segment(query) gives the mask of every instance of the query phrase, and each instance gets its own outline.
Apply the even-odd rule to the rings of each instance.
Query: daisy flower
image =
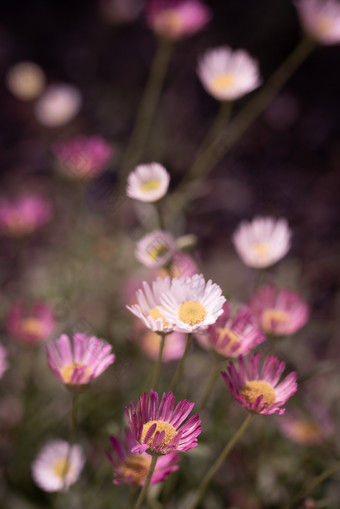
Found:
[[[226,300],[222,295],[222,289],[210,280],[206,283],[202,274],[197,274],[191,277],[172,280],[170,290],[163,293],[160,297],[161,304],[164,317],[167,322],[175,324],[174,330],[180,332],[184,332],[188,333],[204,329],[208,326],[214,323],[223,312],[222,306]]]
[[[280,290],[276,289],[272,284],[259,289],[250,300],[249,306],[253,315],[256,319],[265,333],[275,336],[285,336],[293,334],[303,327],[307,322],[309,318],[309,312],[307,304],[303,301],[299,294],[286,289]]]
[[[292,372],[282,381],[278,383],[281,376],[285,368],[285,364],[277,357],[269,354],[264,361],[262,369],[260,367],[261,357],[259,353],[256,353],[246,361],[243,356],[239,356],[237,369],[234,363],[230,363],[226,372],[221,373],[227,384],[234,398],[243,406],[247,409],[253,412],[268,415],[275,413],[282,415],[286,410],[282,407],[287,401],[297,390],[296,373]]]
[[[63,334],[56,340],[49,343],[46,347],[49,366],[56,376],[60,380],[70,388],[87,384],[106,370],[115,360],[115,355],[111,354],[112,346],[102,341],[95,336],[89,337],[81,333],[75,333],[71,341],[67,335]]]
[[[8,368],[7,351],[5,347],[3,347],[0,343],[0,378],[1,378]]]
[[[177,251],[173,256],[169,266],[168,270],[161,268],[158,274],[162,277],[166,277],[169,273],[172,278],[190,277],[198,273],[198,267],[194,260],[190,255],[186,253],[181,251]]]
[[[137,291],[136,295],[138,303],[130,306],[126,306],[129,311],[130,311],[142,321],[148,329],[158,332],[169,332],[173,331],[173,325],[169,322],[166,321],[163,315],[163,309],[161,305],[160,296],[165,292],[169,292],[170,288],[170,277],[163,279],[159,277],[150,286],[145,280],[142,284],[142,288]]]
[[[181,400],[175,408],[175,397],[172,392],[164,393],[160,403],[158,393],[151,389],[150,396],[146,393],[139,397],[137,407],[134,401],[130,405],[130,410],[126,408],[126,413],[132,434],[138,443],[138,445],[132,448],[131,452],[143,453],[147,450],[153,453],[162,454],[167,454],[175,452],[186,452],[197,446],[197,437],[201,432],[199,416],[195,414],[184,423],[185,420],[195,405],[187,400]]]
[[[141,263],[147,267],[156,269],[168,264],[174,255],[176,250],[175,240],[171,234],[165,231],[160,230],[156,230],[146,235],[137,243],[136,252],[136,257]]]
[[[81,107],[82,99],[79,89],[72,85],[66,84],[54,84],[49,86],[35,104],[34,110],[36,118],[43,126],[53,128],[62,126],[72,120],[78,113]]]
[[[92,179],[103,173],[113,154],[113,149],[110,143],[99,136],[78,136],[66,142],[58,142],[53,145],[52,149],[58,160],[60,169],[66,176],[77,179]]]
[[[334,0],[299,0],[296,3],[301,22],[304,28],[314,39],[323,44],[327,45],[338,44],[340,41],[340,5],[338,1]]]
[[[244,306],[240,306],[236,313],[232,317],[230,304],[226,303],[223,307],[223,314],[217,320],[215,324],[210,326],[207,330],[207,338],[211,347],[220,355],[224,357],[231,358],[237,357],[240,355],[246,355],[254,348],[265,340],[265,337],[258,327],[248,308]]]
[[[37,303],[31,308],[19,303],[14,305],[10,310],[7,319],[6,327],[9,334],[14,337],[28,344],[35,344],[48,339],[51,335],[55,327],[55,322],[52,309],[49,305],[42,303]]]
[[[44,90],[46,78],[43,71],[36,63],[28,61],[23,61],[11,67],[6,74],[7,87],[14,96],[23,101],[30,101],[39,97]]]
[[[21,237],[32,233],[52,219],[53,215],[53,211],[51,203],[43,197],[35,194],[24,194],[12,200],[4,198],[0,198],[0,229],[4,234],[15,237]]]
[[[130,429],[127,429],[124,438],[109,436],[113,451],[107,454],[107,455],[114,467],[113,484],[127,484],[144,485],[151,463],[152,456],[144,452],[140,454],[138,453],[131,453],[131,449],[138,445]],[[175,471],[179,468],[177,464],[181,457],[176,453],[170,453],[159,458],[157,462],[156,467],[151,479],[150,486],[163,481],[169,476],[171,472]]]
[[[232,239],[237,253],[245,264],[251,267],[258,268],[265,268],[274,264],[284,257],[288,251],[290,247],[291,232],[285,219],[275,219],[271,217],[256,217],[251,222],[243,221],[234,234]]]
[[[212,95],[215,99],[222,101],[232,101],[241,97],[259,87],[262,81],[260,75],[257,62],[244,50],[233,50],[227,46],[223,46],[213,49],[207,50],[204,55],[200,58],[197,71],[202,84],[208,93]]]
[[[154,202],[160,200],[167,192],[170,181],[170,175],[163,166],[157,163],[149,163],[151,164],[138,165],[135,169],[128,177],[127,190],[126,189],[127,195],[131,198],[146,202]]]
[[[35,460],[32,465],[32,475],[35,482],[41,489],[47,492],[55,492],[67,489],[78,480],[85,461],[83,450],[79,445],[73,445],[70,452],[68,443],[62,440],[54,440],[48,442],[42,449]]]
[[[146,16],[149,27],[160,36],[170,40],[178,40],[193,35],[203,29],[211,18],[211,11],[199,0],[148,0],[147,7]]]

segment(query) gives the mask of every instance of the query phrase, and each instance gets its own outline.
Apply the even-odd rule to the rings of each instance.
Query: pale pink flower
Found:
[[[255,217],[251,222],[247,221],[242,221],[234,234],[232,239],[236,250],[243,262],[250,267],[259,268],[266,268],[276,263],[286,255],[290,247],[291,232],[285,219],[275,219],[271,217]]]
[[[22,61],[11,67],[7,72],[6,77],[7,87],[14,96],[23,101],[30,101],[39,97],[42,93],[44,89],[46,79],[43,71],[36,63],[28,61]]]
[[[0,344],[0,379],[1,379],[8,368],[9,366],[7,358],[8,357],[7,350],[7,349]]]
[[[309,312],[307,304],[302,300],[301,296],[297,293],[286,289],[280,290],[276,288],[272,285],[268,285],[259,289],[250,299],[249,306],[253,315],[265,333],[276,336],[285,336],[293,334],[305,325],[309,318]]]
[[[30,234],[51,220],[53,216],[53,209],[51,204],[46,198],[32,193],[33,194],[22,195],[11,200],[4,198],[0,198],[0,229],[4,234],[15,237],[20,237]]]
[[[238,360],[238,370],[234,362],[229,363],[227,371],[221,373],[227,384],[233,397],[243,406],[247,409],[252,412],[269,415],[275,413],[282,415],[286,410],[282,407],[287,401],[297,390],[296,373],[292,372],[282,381],[278,383],[285,368],[285,364],[277,357],[269,354],[260,368],[261,356],[258,352],[246,359],[241,355]]]
[[[18,303],[13,305],[8,314],[6,326],[8,333],[15,338],[20,340],[27,344],[35,344],[49,339],[55,327],[55,320],[53,314],[52,308],[48,305],[44,303],[37,303],[32,306],[28,306],[22,303]]]
[[[146,202],[155,202],[162,198],[167,192],[170,181],[170,175],[163,166],[157,163],[150,163],[137,166],[134,171],[131,172],[128,177],[127,188],[127,195],[131,198]]]
[[[207,8],[204,3],[199,0],[148,0],[146,15],[149,27],[158,35],[167,39],[173,40],[177,40],[191,36],[203,29],[210,20],[212,15],[210,9]]]
[[[319,42],[326,45],[340,44],[340,3],[335,0],[298,0],[296,3],[301,22],[306,32]]]
[[[156,230],[147,234],[143,238],[138,241],[136,249],[136,257],[139,261],[141,263],[147,267],[156,269],[164,266],[168,264],[176,252],[176,247],[175,240],[171,234],[165,231],[160,230]]]
[[[72,85],[66,84],[53,84],[48,87],[36,103],[34,108],[36,117],[39,122],[46,127],[59,127],[67,123],[75,117],[81,109],[82,99],[79,89]]]
[[[199,61],[197,73],[206,91],[219,101],[232,101],[244,96],[260,86],[262,82],[257,61],[252,58],[245,50],[233,50],[227,46],[223,46],[214,49],[210,49],[206,51]]]

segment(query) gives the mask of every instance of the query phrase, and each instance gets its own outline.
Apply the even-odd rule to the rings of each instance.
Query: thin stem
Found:
[[[340,469],[340,461],[339,461],[316,477],[314,479],[306,488],[298,493],[284,509],[292,509],[295,505],[298,502],[309,494],[320,484],[338,470]]]
[[[207,383],[205,389],[202,399],[199,405],[198,410],[201,411],[203,410],[212,391],[218,377],[220,370],[221,360],[220,358],[216,356],[215,362],[209,378]]]
[[[71,454],[75,439],[77,423],[77,417],[78,401],[79,393],[76,391],[72,391],[72,401],[71,418],[70,427],[69,442],[69,446],[64,469],[62,476],[64,480],[64,491],[66,487],[66,479],[70,464]]]
[[[155,203],[155,207],[158,221],[158,225],[160,229],[161,230],[165,230],[165,223],[161,206],[159,201]]]
[[[149,470],[145,482],[137,500],[135,507],[135,509],[140,509],[144,500],[147,491],[150,484],[153,473],[155,469],[158,458],[158,456],[153,454]]]
[[[152,64],[149,77],[142,97],[134,127],[122,161],[120,173],[120,180],[124,179],[126,173],[134,167],[141,159],[147,140],[158,102],[170,58],[173,48],[171,41],[160,38],[158,48]]]
[[[187,338],[186,347],[184,353],[178,366],[174,376],[170,387],[170,391],[174,392],[181,377],[183,372],[186,359],[191,345],[192,339],[192,333],[189,333]]]
[[[201,483],[197,493],[196,498],[193,504],[189,509],[194,509],[198,507],[205,493],[207,488],[215,474],[221,466],[230,452],[241,437],[247,429],[255,414],[249,413],[241,426],[232,438],[228,442],[220,455],[204,477]]]
[[[129,494],[127,509],[132,509],[133,507],[134,502],[137,491],[137,485],[131,485],[130,496]]]
[[[161,333],[159,333],[160,339],[160,347],[158,357],[156,362],[154,368],[153,376],[152,377],[151,388],[157,391],[159,382],[160,368],[161,368],[162,360],[163,353],[166,335],[167,334]]]

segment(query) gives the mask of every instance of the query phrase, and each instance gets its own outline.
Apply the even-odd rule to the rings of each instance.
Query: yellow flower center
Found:
[[[221,352],[225,354],[229,354],[232,347],[237,346],[235,345],[240,345],[241,342],[237,334],[233,331],[229,329],[219,328],[216,329],[219,335],[218,340],[217,347]],[[224,339],[229,339],[229,341],[227,345],[223,347],[221,347],[221,345]]]
[[[156,428],[154,432],[148,441],[147,444],[151,447],[155,433],[158,431],[160,432],[164,431],[165,435],[161,447],[162,448],[169,444],[172,440],[177,434],[176,429],[172,425],[167,422],[158,420],[152,420],[144,424],[142,431],[141,441],[144,445],[147,433],[152,425],[156,423]]]
[[[59,458],[53,463],[52,468],[54,474],[61,479],[62,479],[70,472],[71,468],[70,462],[67,463],[67,458]]]
[[[265,243],[257,242],[259,243],[255,243],[252,247],[256,254],[263,258],[266,258],[269,254],[270,253],[268,247]]]
[[[197,301],[188,301],[180,305],[178,312],[178,318],[183,322],[191,326],[196,325],[202,322],[206,318],[207,314],[205,307],[201,303]]]
[[[85,366],[85,364],[74,362],[66,365],[62,368],[60,370],[61,375],[65,383],[67,384],[71,383],[72,378],[73,374],[76,369],[79,369]],[[82,378],[82,380],[78,381],[77,383],[81,384],[86,382],[82,381],[83,380],[85,380],[90,373],[92,369],[88,366],[87,366]]]
[[[133,483],[138,484],[143,483],[146,479],[149,469],[151,461],[151,458],[146,457],[139,454],[132,454],[125,459],[121,467],[122,474],[126,477],[130,477]]]
[[[148,254],[151,260],[155,261],[159,258],[164,255],[168,252],[168,246],[164,245],[151,246],[148,250]]]
[[[26,318],[21,321],[21,326],[22,332],[27,333],[25,334],[39,335],[42,331],[42,326],[41,321],[37,319],[32,317],[28,317],[30,318]]]
[[[234,74],[228,73],[223,73],[225,74],[220,74],[215,77],[214,78],[212,82],[212,87],[214,91],[218,92],[222,92],[230,87],[234,86],[236,82],[236,78]]]
[[[301,444],[308,443],[315,443],[319,441],[322,437],[321,429],[316,423],[311,420],[305,419],[300,419],[293,423],[291,431],[293,438],[298,442],[303,443]]]
[[[169,323],[165,320],[163,315],[160,311],[160,310],[155,307],[149,311],[149,316],[154,320],[161,318],[163,321],[164,326],[169,326]]]
[[[320,14],[317,24],[318,30],[319,30],[321,34],[327,35],[330,31],[332,29],[333,23],[332,19],[328,16],[324,14]]]
[[[247,381],[241,389],[240,394],[245,398],[248,403],[254,403],[259,396],[263,395],[262,404],[266,404],[269,406],[275,403],[276,399],[275,391],[271,385],[267,382],[260,380],[254,380],[250,381]]]
[[[281,323],[285,323],[289,322],[290,318],[290,316],[287,312],[275,309],[268,309],[263,312],[261,320],[262,327],[264,331],[268,332],[272,332],[272,323],[275,322]]]
[[[160,185],[160,181],[157,179],[150,179],[150,180],[143,182],[140,186],[140,190],[143,192],[148,192],[153,191],[159,189]]]

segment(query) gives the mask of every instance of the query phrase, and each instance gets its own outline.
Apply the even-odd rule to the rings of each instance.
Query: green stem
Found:
[[[161,38],[152,65],[148,81],[142,97],[134,127],[121,164],[120,177],[122,181],[125,177],[127,172],[133,169],[135,165],[140,162],[147,140],[155,113],[170,58],[173,49],[173,45],[170,41]]]
[[[202,399],[198,408],[198,412],[203,410],[217,380],[220,370],[221,360],[220,358],[216,356],[215,362],[209,378],[207,383],[205,389]]]
[[[215,474],[221,466],[230,452],[241,437],[247,429],[255,414],[249,413],[241,426],[231,439],[228,442],[220,455],[212,466],[207,473],[200,484],[195,500],[193,504],[189,509],[196,509],[200,503],[205,493],[207,488]]]
[[[158,221],[158,225],[161,231],[162,230],[166,230],[165,223],[162,210],[161,207],[160,202],[156,202],[155,205],[156,212]]]
[[[140,509],[144,500],[147,491],[151,481],[152,475],[155,469],[158,458],[158,456],[153,454],[149,470],[145,482],[137,500],[135,507],[135,509]]]
[[[162,360],[163,353],[166,335],[165,333],[159,333],[160,339],[160,347],[158,357],[156,362],[154,368],[153,376],[152,377],[151,388],[157,391],[159,382],[160,368],[161,368]]]
[[[128,501],[127,509],[132,509],[133,507],[134,502],[137,491],[137,485],[131,485],[130,493]]]
[[[295,505],[299,501],[304,498],[326,479],[332,475],[338,470],[340,469],[340,461],[339,461],[316,477],[306,488],[298,493],[284,509],[292,509]]]
[[[71,456],[72,448],[74,444],[76,432],[77,422],[77,417],[78,401],[79,393],[76,391],[72,391],[72,403],[71,418],[70,427],[69,442],[69,446],[65,464],[64,471],[62,476],[64,479],[64,491],[66,488],[66,478],[69,468]]]
[[[192,339],[192,333],[189,333],[187,338],[186,347],[184,353],[178,366],[174,376],[170,387],[170,391],[174,392],[181,377],[183,372],[186,359],[191,345]]]

